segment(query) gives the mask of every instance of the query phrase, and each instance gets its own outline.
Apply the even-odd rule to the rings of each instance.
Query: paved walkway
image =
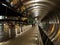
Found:
[[[0,43],[0,45],[43,45],[42,41],[40,37],[39,32],[37,26],[33,26],[35,27],[31,27],[31,29],[30,29],[26,32],[19,36],[10,40],[6,42]]]

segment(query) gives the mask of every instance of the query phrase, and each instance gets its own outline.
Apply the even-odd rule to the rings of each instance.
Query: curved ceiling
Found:
[[[59,17],[60,13],[59,10],[60,12],[60,5],[59,7],[60,3],[60,0],[13,0],[8,3],[10,3],[12,7],[16,8],[16,10],[21,12],[22,14],[25,13],[29,13],[29,15],[32,15],[30,16],[38,18],[38,22],[40,23],[38,23],[40,26],[48,36],[51,40],[53,43],[58,42],[58,43],[54,45],[59,45],[60,39],[60,27],[59,29],[60,25],[60,15]],[[28,14],[26,15],[27,17],[28,15]],[[57,23],[54,22],[59,22]],[[53,20],[53,24],[52,22]],[[45,24],[45,28],[44,26]]]

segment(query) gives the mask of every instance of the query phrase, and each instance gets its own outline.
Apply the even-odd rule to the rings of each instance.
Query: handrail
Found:
[[[41,36],[42,40],[44,44],[45,45],[55,45],[53,43],[44,32],[40,27],[41,26],[37,26],[39,27],[39,29]]]

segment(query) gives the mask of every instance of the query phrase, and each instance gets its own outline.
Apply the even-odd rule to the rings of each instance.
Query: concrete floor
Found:
[[[31,27],[31,29],[30,29],[21,35],[17,37],[5,42],[1,42],[0,45],[43,45],[41,38],[38,37],[40,36],[39,33],[37,26],[33,26],[35,27]],[[40,40],[40,41],[39,42],[39,40]]]

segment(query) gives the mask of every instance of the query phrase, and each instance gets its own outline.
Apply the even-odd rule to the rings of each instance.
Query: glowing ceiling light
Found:
[[[2,3],[2,5],[7,6],[7,5]]]

